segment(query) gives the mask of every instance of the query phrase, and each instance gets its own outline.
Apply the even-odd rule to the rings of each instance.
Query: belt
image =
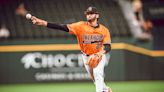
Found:
[[[90,56],[90,55],[83,52],[81,53],[84,54],[86,56]]]
[[[85,54],[87,55],[85,56],[91,56],[89,55]]]

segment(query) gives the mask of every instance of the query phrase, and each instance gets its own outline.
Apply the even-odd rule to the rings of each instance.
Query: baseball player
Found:
[[[77,37],[78,43],[79,43],[82,54],[83,61],[86,69],[94,83],[96,88],[96,92],[112,92],[112,89],[109,87],[107,87],[104,81],[104,68],[106,61],[107,63],[106,55],[111,49],[111,41],[110,34],[108,29],[102,25],[98,23],[99,15],[99,13],[95,7],[88,7],[84,13],[86,17],[87,21],[82,21],[70,24],[65,24],[51,23],[44,20],[38,18],[34,16],[31,17],[33,24],[43,26],[54,29],[58,29],[62,31],[69,32],[67,33],[73,34]],[[20,11],[17,11],[17,13],[21,13]]]

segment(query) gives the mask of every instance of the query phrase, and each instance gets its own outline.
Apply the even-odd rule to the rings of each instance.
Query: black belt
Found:
[[[87,55],[85,56],[91,56],[89,55],[85,54]]]
[[[84,54],[86,56],[91,56],[89,55],[82,52],[82,54]]]

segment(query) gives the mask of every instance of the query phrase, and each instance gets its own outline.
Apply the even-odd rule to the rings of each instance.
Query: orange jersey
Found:
[[[78,42],[80,46],[81,51],[86,54],[89,55],[96,53],[100,51],[104,48],[103,44],[111,44],[110,32],[109,31],[107,28],[100,24],[99,23],[99,27],[95,28],[90,26],[90,25],[87,24],[89,23],[82,21],[79,22],[70,24],[67,25],[67,26],[69,30],[69,33],[76,35]]]

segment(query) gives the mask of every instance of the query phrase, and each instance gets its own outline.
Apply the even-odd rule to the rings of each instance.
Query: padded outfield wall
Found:
[[[49,82],[78,81],[90,81],[89,77],[84,67],[78,45],[76,44],[45,44],[43,45],[6,45],[0,46],[0,84],[7,83],[32,83]],[[163,80],[164,78],[164,52],[162,51],[153,51],[142,48],[127,44],[123,43],[113,43],[112,46],[112,50],[110,54],[110,58],[108,58],[108,63],[105,68],[105,80],[108,81],[115,81],[136,80]]]

